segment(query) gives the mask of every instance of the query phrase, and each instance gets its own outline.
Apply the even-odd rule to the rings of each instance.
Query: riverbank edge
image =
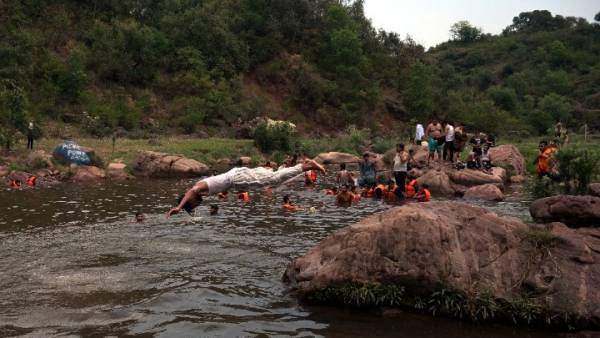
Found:
[[[476,323],[515,325],[524,327],[565,332],[571,332],[587,330],[600,330],[600,326],[574,314],[552,311],[549,306],[539,303],[539,299],[544,297],[524,294],[510,301],[494,298],[491,292],[486,291],[476,292],[469,294],[448,286],[443,280],[439,280],[432,292],[424,293],[422,288],[410,287],[392,282],[351,282],[330,286],[309,292],[293,291],[299,299],[307,304],[316,304],[330,306],[344,307],[361,310],[373,310],[383,314],[398,310],[427,315],[438,316]]]

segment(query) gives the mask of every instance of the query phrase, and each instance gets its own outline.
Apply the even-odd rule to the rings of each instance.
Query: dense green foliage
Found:
[[[521,14],[513,19],[513,24],[506,28],[501,36],[477,35],[476,29],[463,21],[452,28],[454,40],[440,45],[428,52],[426,60],[434,72],[433,79],[428,75],[434,98],[428,113],[462,121],[472,128],[500,133],[535,134],[545,134],[560,118],[569,128],[578,130],[586,122],[591,129],[600,130],[600,25],[588,23],[585,19],[569,17],[553,16],[549,11],[534,11]]]
[[[357,124],[366,122],[366,113],[374,111],[381,100],[383,88],[398,88],[399,81],[413,60],[422,56],[423,48],[410,40],[402,41],[397,34],[375,30],[364,16],[362,1],[351,2],[332,0],[208,0],[106,1],[102,2],[15,0],[0,4],[0,76],[13,80],[23,90],[29,102],[28,110],[32,115],[72,122],[84,122],[84,111],[101,125],[92,125],[92,134],[106,134],[119,127],[129,130],[145,126],[149,117],[188,133],[194,132],[200,124],[224,130],[238,120],[249,120],[258,115],[278,115],[255,102],[261,98],[244,95],[243,90],[246,80],[256,78],[261,86],[281,87],[279,93],[286,102],[285,108],[301,112],[307,120],[336,121],[342,126],[349,122]]]
[[[490,36],[463,20],[450,28],[454,39],[427,52],[409,37],[404,40],[397,34],[376,30],[364,14],[362,0],[175,0],[72,1],[11,0],[0,3],[0,77],[10,81],[23,92],[24,112],[32,117],[81,124],[88,133],[97,136],[107,135],[118,129],[152,128],[151,133],[165,129],[193,133],[199,130],[219,131],[220,135],[235,135],[232,126],[259,116],[287,118],[309,127],[302,130],[328,129],[343,130],[350,125],[378,130],[380,122],[393,118],[407,122],[414,118],[422,121],[431,116],[461,120],[471,128],[497,132],[544,133],[559,118],[575,128],[587,122],[592,129],[600,129],[600,27],[582,19],[556,16],[544,11],[521,13],[501,36]],[[257,93],[247,91],[251,86],[262,89]]]

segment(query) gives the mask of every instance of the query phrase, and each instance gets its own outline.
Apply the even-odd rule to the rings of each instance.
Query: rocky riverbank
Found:
[[[487,209],[462,203],[446,201],[442,202],[404,205],[366,218],[359,222],[337,231],[303,256],[290,263],[282,279],[303,299],[361,307],[391,306],[473,320],[496,320],[563,328],[600,328],[600,292],[596,286],[600,284],[600,229],[591,227],[570,228],[564,224],[528,225],[517,219],[499,216]]]

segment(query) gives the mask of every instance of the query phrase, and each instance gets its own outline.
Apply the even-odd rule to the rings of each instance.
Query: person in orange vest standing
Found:
[[[429,191],[429,187],[427,184],[423,184],[421,188],[415,196],[415,197],[418,201],[419,202],[429,202],[431,199],[431,192]]]
[[[554,144],[548,145],[547,141],[541,141],[539,144],[539,153],[536,159],[536,170],[540,179],[544,176],[547,176],[553,179],[555,178],[553,174],[554,167],[555,165],[554,160],[554,156],[558,149]]]

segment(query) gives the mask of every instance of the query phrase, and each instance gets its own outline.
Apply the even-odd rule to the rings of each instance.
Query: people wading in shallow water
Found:
[[[347,207],[351,206],[355,195],[348,190],[349,189],[348,185],[343,185],[340,192],[337,194],[336,198],[336,202],[337,206],[343,207]]]
[[[289,195],[285,195],[283,198],[283,203],[282,208],[286,211],[296,211],[301,210],[303,209],[299,206],[293,203]]]
[[[241,167],[232,169],[225,173],[200,180],[195,185],[179,198],[177,207],[172,208],[167,214],[167,218],[184,210],[190,214],[194,209],[202,203],[202,196],[215,195],[232,189],[240,191],[246,191],[251,187],[260,187],[276,185],[310,170],[316,170],[325,173],[325,169],[315,161],[307,159],[304,163],[274,171],[263,167],[253,168]]]

